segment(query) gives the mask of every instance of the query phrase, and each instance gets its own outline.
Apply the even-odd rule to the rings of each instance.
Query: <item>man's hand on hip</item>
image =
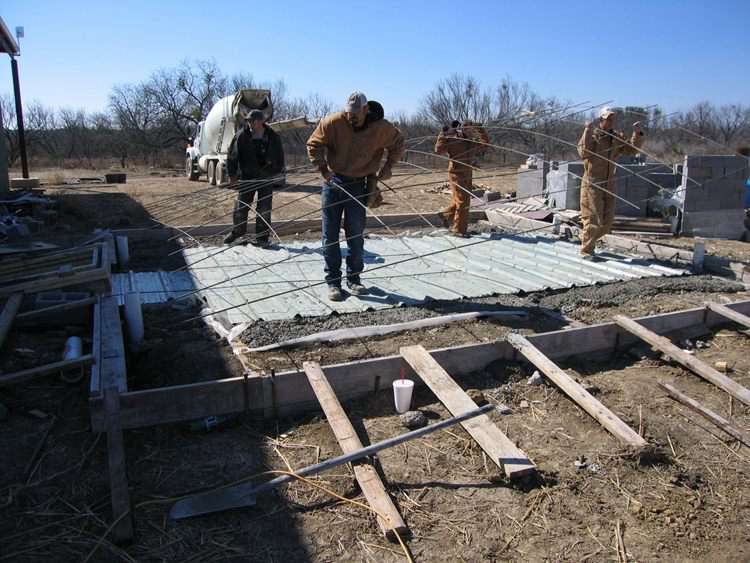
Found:
[[[392,176],[391,168],[383,167],[377,175],[377,179],[381,181],[389,180]]]

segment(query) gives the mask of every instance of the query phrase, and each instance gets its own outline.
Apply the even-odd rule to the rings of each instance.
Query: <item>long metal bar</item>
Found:
[[[216,489],[177,501],[170,510],[170,518],[179,519],[247,506],[255,504],[255,495],[273,489],[296,479],[291,475],[283,475],[257,486],[250,483],[245,483],[231,487]],[[494,409],[494,405],[489,404],[434,424],[371,445],[347,454],[305,467],[295,472],[298,476],[310,476],[331,468],[364,458],[383,450],[423,436],[486,413]]]

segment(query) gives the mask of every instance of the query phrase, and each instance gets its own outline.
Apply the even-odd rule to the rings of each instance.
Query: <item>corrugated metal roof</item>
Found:
[[[275,250],[247,246],[191,248],[183,250],[187,264],[195,263],[187,272],[145,272],[115,275],[113,292],[121,294],[134,289],[140,291],[145,303],[164,301],[197,287],[216,286],[201,293],[212,310],[242,305],[226,313],[232,323],[248,322],[260,318],[268,320],[329,314],[333,311],[352,312],[421,303],[433,299],[448,300],[564,288],[648,277],[685,275],[685,270],[665,267],[647,260],[610,253],[598,254],[603,260],[596,262],[584,261],[578,256],[579,245],[549,237],[483,234],[467,240],[444,236],[370,237],[365,242],[365,271],[361,278],[372,290],[371,294],[359,297],[351,296],[341,302],[329,302],[323,278],[323,257],[318,242],[286,242]],[[456,247],[479,240],[487,241],[462,249]],[[415,256],[448,249],[452,250],[420,258]],[[225,279],[247,273],[228,283]]]

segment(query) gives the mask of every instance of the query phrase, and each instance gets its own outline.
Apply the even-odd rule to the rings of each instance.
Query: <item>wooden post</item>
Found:
[[[731,424],[731,422],[710,410],[691,398],[679,391],[670,384],[659,382],[658,384],[675,400],[691,409],[701,415],[733,437],[750,448],[750,437],[740,429]]]
[[[635,335],[674,360],[744,403],[750,406],[750,391],[693,356],[680,349],[669,340],[652,332],[628,317],[616,314],[613,319],[618,325]]]
[[[106,424],[109,475],[111,495],[113,526],[112,535],[115,542],[120,543],[132,540],[133,536],[133,523],[128,486],[123,435],[120,417],[120,402],[118,389],[114,385],[104,389],[104,400],[107,423]]]
[[[487,415],[482,415],[461,423],[464,428],[496,464],[503,469],[508,477],[513,478],[536,472],[536,467],[528,458],[491,420]],[[401,355],[451,413],[455,416],[476,408],[476,404],[421,345],[400,348]]]
[[[628,446],[640,450],[646,446],[647,442],[638,434],[561,369],[523,336],[511,333],[506,338],[509,343],[518,350],[535,366],[540,370],[570,398],[585,411],[595,419],[619,440]]]
[[[323,371],[317,362],[304,362],[303,367],[311,387],[314,392],[344,454],[364,448],[354,428],[341,405]],[[408,529],[387,492],[377,472],[371,463],[364,461],[353,465],[354,474],[364,495],[371,507],[379,513],[377,520],[379,525],[383,532],[390,541],[397,541],[394,534],[394,530],[400,535],[407,533]]]
[[[0,346],[1,348],[8,334],[13,323],[14,319],[23,299],[23,293],[17,293],[12,295],[8,298],[0,315]]]
[[[711,311],[734,322],[742,325],[750,329],[750,317],[737,312],[723,305],[712,302],[708,302],[704,305]]]

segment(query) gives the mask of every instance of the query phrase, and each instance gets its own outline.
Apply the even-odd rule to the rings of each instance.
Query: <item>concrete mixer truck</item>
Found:
[[[258,89],[242,89],[236,93],[220,99],[211,109],[204,120],[198,124],[193,140],[186,149],[185,160],[186,177],[194,181],[199,180],[203,174],[206,174],[211,185],[221,185],[229,181],[226,169],[227,152],[234,135],[244,126],[245,118],[250,111],[257,109],[263,112],[267,122],[278,132],[285,130],[316,125],[304,117],[270,123],[273,113],[273,107],[270,90]]]

